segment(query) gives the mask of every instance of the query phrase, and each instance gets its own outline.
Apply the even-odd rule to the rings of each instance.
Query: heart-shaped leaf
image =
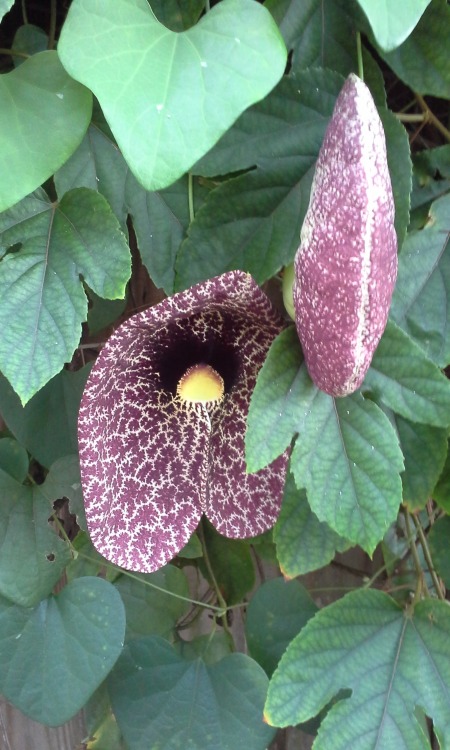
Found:
[[[44,191],[40,190],[0,216],[0,242],[6,247],[17,251],[6,254],[0,265],[0,294],[2,298],[0,313],[0,326],[3,332],[0,342],[0,363],[2,371],[25,403],[70,360],[81,335],[81,322],[87,318],[87,298],[80,279],[80,275],[99,296],[114,300],[124,296],[131,265],[128,245],[106,200],[96,191],[79,188],[66,193],[59,203],[52,203]]]
[[[24,713],[39,722],[53,726],[64,723],[80,710],[114,665],[122,649],[125,626],[124,608],[119,594],[110,583],[99,578],[85,577],[74,581],[65,587],[59,595],[49,597],[32,609],[15,606],[4,600],[0,600],[0,691]]]
[[[14,3],[14,0],[0,0],[0,20],[10,9]]]
[[[262,710],[268,682],[266,675],[256,662],[242,654],[235,653],[209,665],[204,659],[187,660],[180,657],[171,645],[157,636],[131,641],[125,649],[108,681],[113,711],[130,750],[146,750],[159,747],[169,750],[226,750],[243,747],[247,750],[265,750],[274,734],[262,721]]]
[[[66,70],[95,93],[124,156],[135,176],[148,189],[157,190],[174,182],[205,154],[246,108],[266,95],[283,75],[286,59],[286,50],[280,33],[269,12],[253,0],[224,0],[203,17],[197,25],[181,33],[171,31],[157,21],[146,0],[74,0],[61,33],[58,51]]]
[[[92,95],[88,90],[68,76],[61,64],[56,52],[46,51],[33,56],[11,72],[0,76],[0,160],[2,177],[0,183],[0,211],[4,211],[34,190],[53,174],[77,148],[85,133],[90,121],[92,105]]]
[[[418,22],[431,0],[411,0],[407,3],[393,4],[385,0],[357,0],[368,19],[377,42],[384,51],[389,51],[395,49],[407,38]]]

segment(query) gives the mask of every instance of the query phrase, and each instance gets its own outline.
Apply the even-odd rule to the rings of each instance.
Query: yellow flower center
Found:
[[[197,403],[204,404],[220,402],[224,394],[224,382],[222,377],[211,366],[204,364],[199,364],[190,367],[181,378],[178,383],[177,390],[177,395],[182,401],[193,404]]]

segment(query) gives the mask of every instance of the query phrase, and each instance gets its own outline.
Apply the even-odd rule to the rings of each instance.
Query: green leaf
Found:
[[[128,246],[115,218],[105,199],[99,194],[91,190],[80,188],[65,194],[59,203],[53,204],[42,190],[24,200],[12,209],[0,215],[0,242],[8,249],[19,243],[22,248],[4,256],[0,266],[0,325],[4,331],[0,344],[0,366],[24,404],[69,361],[80,339],[82,322],[87,316],[87,299],[79,276],[98,294],[109,299],[123,298],[130,273],[130,255]]]
[[[395,207],[395,226],[399,249],[403,245],[409,223],[410,197],[412,186],[412,165],[408,135],[404,127],[393,113],[381,106],[379,113],[385,133],[387,150],[387,156],[393,191]]]
[[[87,366],[75,372],[63,370],[50,381],[24,406],[8,381],[0,374],[0,411],[9,429],[19,441],[39,463],[48,468],[59,458],[77,452],[77,417],[82,394],[91,365]]]
[[[17,482],[22,483],[27,476],[29,464],[29,458],[27,452],[14,438],[5,437],[0,439],[0,469],[14,478]]]
[[[58,52],[69,74],[92,89],[99,100],[106,118],[126,160],[139,182],[148,189],[155,190],[168,186],[180,177],[210,148],[247,107],[266,96],[283,74],[286,60],[286,49],[275,23],[265,9],[250,0],[224,0],[203,17],[197,25],[182,33],[171,32],[156,20],[146,0],[116,0],[113,6],[106,0],[97,0],[94,8],[89,0],[73,0],[61,34]],[[125,25],[129,33],[123,33]]]
[[[51,515],[53,502],[74,492],[70,484],[71,480],[66,460],[53,465],[43,485],[24,486],[0,469],[0,594],[14,602],[23,606],[32,606],[49,594],[72,557],[69,545],[58,536],[47,521]]]
[[[396,428],[405,462],[405,470],[402,475],[403,493],[403,499],[409,509],[413,511],[424,507],[430,497],[442,471],[447,453],[447,430],[423,424],[414,423],[397,415],[392,415]]]
[[[111,584],[99,578],[83,578],[70,583],[57,597],[51,596],[32,609],[14,606],[5,601],[0,601],[0,689],[7,699],[28,716],[41,723],[53,726],[64,723],[79,711],[113,666],[121,652],[125,627],[125,615],[120,597]]]
[[[317,395],[301,427],[291,456],[291,468],[298,487],[305,487],[312,511],[340,535],[357,544],[371,554],[396,516],[402,497],[402,488],[399,473],[403,468],[403,459],[395,433],[388,419],[375,403],[365,399],[357,392],[345,398],[335,399],[317,390]]]
[[[203,553],[201,543],[197,535],[198,534],[193,533],[188,541],[180,551],[176,557],[190,559],[194,559],[202,557]]]
[[[357,71],[357,52],[354,36],[355,22],[348,12],[348,8],[343,5],[339,6],[335,1],[305,0],[300,3],[295,0],[267,0],[264,4],[275,18],[287,46],[292,52],[291,72],[297,73],[308,68],[321,67],[336,71],[347,77],[348,73]],[[378,104],[385,105],[386,100],[382,73],[367,50],[363,47],[363,56],[365,80]]]
[[[55,175],[55,183],[59,197],[74,187],[86,187],[97,190],[106,198],[124,230],[128,213],[132,217],[134,230],[142,260],[156,286],[164,289],[168,294],[173,291],[175,258],[190,221],[189,210],[189,180],[187,176],[180,179],[166,189],[152,192],[144,189],[130,172],[124,159],[97,112],[94,120],[79,148]],[[208,191],[195,179],[192,184],[194,210],[197,211]]]
[[[433,492],[433,498],[441,508],[445,510],[448,514],[450,511],[450,451],[448,445],[446,460],[441,474]]]
[[[334,399],[317,389],[309,377],[294,327],[280,334],[273,343],[259,376],[251,401],[246,434],[246,454],[248,471],[256,471],[269,463],[287,447],[294,436],[298,434],[292,453],[291,469],[298,487],[306,489],[309,505],[320,521],[325,522],[341,536],[371,552],[396,516],[402,496],[399,472],[403,470],[403,460],[396,434],[388,419],[375,403],[363,398],[359,392],[345,398]]]
[[[223,630],[216,630],[215,632],[196,637],[189,641],[177,640],[174,645],[176,651],[184,660],[195,660],[199,658],[206,664],[211,665],[216,663],[232,653],[232,643],[227,633]]]
[[[226,538],[218,533],[211,524],[204,522],[203,528],[209,561],[213,570],[215,580],[220,589],[226,602],[230,605],[240,602],[247,593],[253,588],[255,581],[254,567],[249,544],[244,541]],[[209,570],[205,563],[203,558],[199,558],[199,566],[204,576],[209,580],[211,578]]]
[[[14,36],[12,46],[15,52],[21,52],[28,55],[33,55],[48,49],[48,36],[41,28],[32,24],[26,24],[19,27]],[[18,67],[27,61],[22,58],[14,55],[13,60],[14,66]]]
[[[267,677],[259,665],[244,654],[235,653],[212,665],[205,664],[200,658],[194,661],[181,659],[170,644],[155,636],[132,641],[128,644],[108,680],[113,710],[129,750],[146,750],[158,747],[168,750],[222,750],[244,747],[248,750],[264,750],[275,733],[261,721],[262,710],[267,688]]]
[[[127,299],[115,300],[106,300],[96,295],[92,291],[88,291],[90,302],[90,306],[88,312],[87,321],[90,335],[94,335],[102,331],[110,326],[124,313],[127,303]]]
[[[195,24],[198,20],[205,5],[205,0],[151,0],[151,8],[158,20],[167,27],[174,31],[183,31]]]
[[[127,624],[127,639],[149,635],[157,635],[170,640],[178,620],[190,610],[190,602],[176,597],[178,595],[185,598],[189,598],[189,589],[187,580],[183,572],[172,565],[167,565],[154,573],[147,575],[137,575],[132,578],[125,575],[121,576],[115,583],[125,605]]]
[[[307,591],[298,581],[285,581],[281,578],[276,578],[262,584],[257,590],[250,602],[247,610],[246,631],[246,637],[250,655],[261,665],[269,676],[273,673],[283,653],[290,642],[317,611],[317,607]]]
[[[304,490],[297,490],[292,473],[287,474],[281,511],[274,530],[274,540],[276,544],[279,564],[284,576],[288,578],[294,578],[325,566],[334,558],[336,551],[344,551],[350,546],[348,542],[331,529],[326,523],[320,522],[311,509]]]
[[[439,575],[443,580],[447,589],[450,589],[450,551],[449,547],[450,529],[450,517],[446,516],[437,520],[431,527],[428,537],[429,547],[433,562]]]
[[[226,173],[256,166],[252,171],[225,182],[211,192],[197,213],[179,250],[176,269],[176,290],[185,289],[200,280],[234,269],[246,270],[261,284],[292,261],[299,244],[301,225],[308,206],[314,166],[335,101],[344,81],[339,74],[327,70],[313,69],[285,78],[265,100],[246,112],[204,159],[195,166],[195,172],[210,175]],[[396,228],[400,245],[403,240],[409,219],[409,196],[411,188],[411,168],[408,139],[403,127],[390,112],[382,108],[380,112],[384,123],[396,206]]]
[[[89,91],[69,77],[60,64],[57,53],[53,51],[46,51],[31,57],[16,69],[0,76],[0,161],[2,177],[0,185],[0,211],[7,209],[35,189],[54,173],[76,149],[86,132],[91,115],[92,97]]]
[[[0,0],[0,21],[4,15],[9,11],[14,3],[14,0]]]
[[[384,51],[388,52],[394,49],[404,42],[416,26],[431,0],[410,0],[406,3],[394,6],[386,0],[357,0],[368,19],[375,39],[378,44]]]
[[[450,383],[432,361],[428,359],[420,347],[392,321],[389,321],[384,334],[377,348],[369,370],[362,386],[363,390],[369,390],[375,398],[400,415],[414,422],[424,423],[438,427],[448,427],[450,423]]]
[[[273,725],[284,726],[304,721],[315,715],[343,688],[352,689],[351,696],[333,705],[322,723],[314,746],[315,750],[371,750],[377,748],[394,748],[398,750],[425,750],[430,746],[415,716],[415,707],[421,707],[432,720],[445,748],[450,740],[450,659],[447,646],[450,633],[450,611],[446,603],[430,599],[422,601],[412,610],[403,612],[391,598],[380,591],[361,590],[349,594],[321,611],[311,620],[287,649],[271,682],[265,710],[266,719]]]
[[[407,237],[399,257],[398,278],[392,301],[391,314],[393,320],[424,350],[428,357],[441,367],[445,367],[450,360],[450,318],[447,302],[450,296],[450,251],[449,234],[450,196],[446,195],[433,203],[430,209],[428,221],[423,229],[413,231]]]
[[[77,523],[81,528],[86,529],[86,521],[85,517],[78,454],[61,457],[53,463],[50,471],[47,475],[44,487],[47,497],[52,498],[67,498],[69,501],[69,506],[70,512],[76,516]]]
[[[298,423],[302,414],[305,419],[318,390],[312,382],[306,368],[295,327],[291,326],[277,336],[270,348],[264,364],[259,373],[251,399],[247,422],[247,427],[245,439],[247,470],[252,473],[268,465],[288,447],[293,437],[298,431]]]
[[[420,93],[445,98],[450,98],[450,67],[448,63],[448,31],[450,23],[450,9],[446,0],[432,0],[419,22],[407,40],[400,46],[392,52],[384,52],[378,47],[378,51],[390,68],[412,89]],[[394,15],[398,15],[397,3],[392,9]],[[409,1],[405,6],[405,11],[410,5]]]

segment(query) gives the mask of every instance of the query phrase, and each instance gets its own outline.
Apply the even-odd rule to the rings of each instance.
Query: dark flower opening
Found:
[[[177,391],[178,383],[188,369],[198,364],[210,365],[223,379],[225,386],[225,393],[229,393],[239,377],[240,364],[238,355],[233,344],[218,338],[213,333],[213,328],[206,328],[206,339],[200,339],[193,331],[193,321],[189,318],[169,326],[160,343],[161,349],[156,359],[156,366],[160,374],[160,384],[163,389],[175,396]],[[230,316],[222,315],[224,329],[229,331],[235,328],[237,322],[230,320]],[[219,313],[215,310],[209,319],[205,319],[205,326],[210,325],[216,327]]]
[[[130,318],[116,330],[101,352],[90,374],[80,407],[79,422],[80,463],[87,522],[93,544],[104,557],[125,568],[150,573],[168,562],[185,545],[204,513],[219,532],[231,538],[245,538],[262,533],[274,524],[280,509],[288,453],[254,475],[246,473],[244,440],[249,402],[258,374],[273,338],[285,327],[282,319],[250,276],[241,272],[231,272],[198,285]],[[224,381],[224,396],[209,402],[187,402],[176,396],[179,382],[188,369],[202,363],[213,368]]]

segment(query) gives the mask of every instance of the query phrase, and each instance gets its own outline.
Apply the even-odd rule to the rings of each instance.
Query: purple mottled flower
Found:
[[[221,534],[231,538],[246,538],[263,532],[273,525],[279,513],[287,459],[286,453],[256,474],[246,474],[244,439],[249,402],[259,369],[275,336],[283,329],[283,320],[250,276],[234,270],[169,298],[157,305],[131,317],[114,332],[97,359],[86,386],[79,413],[79,439],[82,485],[89,532],[94,545],[105,558],[124,568],[149,573],[163,566],[182,549],[204,514]]]
[[[386,143],[382,124],[368,87],[356,75],[350,74],[338,97],[317,161],[309,206],[301,232],[301,243],[296,255],[293,293],[296,323],[308,370],[314,383],[331,396],[344,396],[356,390],[362,383],[387,322],[397,271],[397,242],[394,224],[394,202],[387,160]]]

